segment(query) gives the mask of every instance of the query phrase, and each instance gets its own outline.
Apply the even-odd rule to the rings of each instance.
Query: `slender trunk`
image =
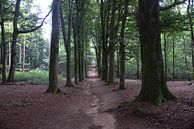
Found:
[[[52,6],[53,10],[52,17],[52,27],[51,40],[50,55],[49,72],[49,86],[47,90],[47,92],[56,93],[60,92],[58,88],[57,89],[58,81],[58,71],[57,73],[58,65],[58,61],[59,45],[59,35],[60,19],[60,12],[61,0],[53,0],[53,4]]]
[[[4,4],[1,0],[0,6],[0,10],[1,22],[1,39],[2,53],[2,63],[1,61],[2,65],[2,83],[6,83],[6,51],[5,36],[5,27],[4,22],[5,24],[3,11],[4,9],[3,3]]]
[[[193,23],[191,13],[192,13],[193,1],[189,0],[188,3],[187,9],[187,13],[189,20],[190,29],[191,35],[191,39],[192,53],[192,80],[194,80],[194,49],[193,51],[194,47],[194,36],[193,27]]]
[[[118,49],[117,51],[117,77],[121,76],[120,75],[120,53],[119,55],[120,51]]]
[[[173,58],[172,56],[173,60],[173,77],[172,79],[174,82],[175,78],[175,40],[173,35]]]
[[[80,13],[81,9],[81,1],[77,0],[76,0],[76,4],[77,12],[76,11],[77,15],[76,13],[77,19],[77,37],[78,51],[78,70],[79,78],[79,82],[82,82],[82,74],[81,59],[81,14],[80,16],[81,12]]]
[[[21,72],[22,66],[21,68],[22,60],[22,46],[23,45],[19,44],[19,67]]]
[[[73,22],[73,31],[74,45],[74,76],[75,84],[79,83],[78,82],[78,74],[77,76],[78,72],[78,63],[77,50],[78,52],[77,45],[77,37],[76,30],[77,32],[76,27],[76,22]]]
[[[190,80],[189,74],[188,73],[189,69],[187,55],[186,42],[183,34],[183,50],[184,54],[185,66],[186,68],[185,75],[188,80]]]
[[[25,55],[26,47],[25,49],[25,44],[24,42],[22,49],[23,47],[22,54],[22,71],[26,70],[25,69],[25,57],[26,53]]]
[[[125,63],[126,54],[125,56],[125,44],[126,46],[125,41],[125,29],[126,21],[128,10],[128,5],[129,1],[127,0],[125,0],[125,7],[124,14],[122,20],[121,32],[120,41],[120,80],[119,89],[125,89],[125,73],[126,75],[125,70],[126,65],[125,67],[126,64]]]
[[[69,11],[68,18],[68,36],[67,43],[66,47],[67,46],[66,50],[67,58],[67,79],[66,86],[70,87],[73,86],[71,82],[71,39],[72,25],[72,1],[70,0],[68,0],[68,7]]]
[[[101,29],[102,33],[101,31],[102,46],[102,69],[101,76],[102,80],[107,81],[108,69],[107,54],[107,48],[106,35],[106,31],[105,33],[106,29],[106,22],[108,22],[108,19],[106,19],[107,12],[108,13],[110,12],[106,11],[105,10],[105,1],[101,0],[101,7],[100,11],[101,19]],[[108,0],[106,4],[106,6],[110,7],[109,6],[109,0]]]
[[[135,69],[137,69],[136,74],[136,79],[140,79],[140,63],[139,65],[140,62],[138,58],[136,60],[137,64],[137,68]]]
[[[9,72],[8,81],[9,82],[14,82],[15,64],[16,66],[16,46],[18,35],[18,30],[17,26],[19,14],[21,0],[17,0],[16,3],[14,14],[13,27],[12,41],[11,50],[11,63]]]
[[[164,35],[164,56],[165,70],[165,75],[166,79],[165,77],[166,81],[168,77],[167,76],[167,70],[168,72],[167,67],[167,38],[165,33]]]
[[[116,5],[116,0],[113,0],[112,3],[112,7],[111,18],[110,33],[109,49],[109,73],[108,84],[114,84],[114,59],[115,55],[114,57],[115,47],[115,21]]]

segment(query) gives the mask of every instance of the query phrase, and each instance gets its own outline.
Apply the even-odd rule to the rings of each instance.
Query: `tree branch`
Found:
[[[164,11],[172,8],[176,6],[177,5],[179,5],[184,3],[188,0],[184,0],[180,1],[175,0],[173,4],[163,7],[160,7],[160,11]]]
[[[40,25],[32,29],[28,30],[18,30],[17,34],[18,32],[18,34],[25,33],[30,33],[35,31],[42,27],[42,26],[44,23],[46,19],[52,11],[52,9],[51,9],[46,16],[45,16]]]

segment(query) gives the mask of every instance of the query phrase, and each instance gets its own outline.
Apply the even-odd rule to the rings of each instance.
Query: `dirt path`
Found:
[[[115,120],[113,116],[107,113],[100,112],[100,100],[93,91],[95,87],[102,86],[102,81],[99,85],[99,79],[96,78],[96,73],[95,69],[92,69],[89,74],[90,78],[88,80],[81,83],[73,88],[64,88],[61,84],[60,89],[67,95],[61,94],[57,95],[47,94],[44,93],[47,87],[48,86],[38,85],[24,84],[12,85],[0,86],[0,129],[115,129]]]
[[[127,80],[126,83],[127,89],[125,90],[118,91],[116,86],[108,86],[97,78],[95,69],[91,69],[89,73],[89,78],[85,81],[80,83],[73,88],[65,87],[62,85],[59,87],[64,94],[53,95],[44,93],[47,89],[47,85],[35,85],[22,83],[15,85],[0,85],[0,129],[194,129],[194,85],[190,85],[190,82],[169,82],[169,89],[179,98],[179,102],[168,101],[159,106],[150,105],[145,103],[140,104],[141,108],[146,110],[151,115],[142,118],[135,116],[130,108],[118,108],[121,102],[132,101],[138,95],[141,82],[136,80]]]

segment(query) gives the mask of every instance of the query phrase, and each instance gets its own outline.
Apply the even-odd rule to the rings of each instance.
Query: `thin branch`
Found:
[[[30,33],[35,31],[42,27],[42,26],[44,23],[46,19],[50,14],[52,11],[52,9],[51,9],[46,16],[45,16],[40,25],[32,29],[28,30],[18,30],[18,34],[25,33]]]
[[[184,0],[180,1],[175,0],[173,4],[163,7],[160,7],[160,11],[164,11],[172,8],[176,6],[177,5],[179,5],[184,3],[188,0]]]

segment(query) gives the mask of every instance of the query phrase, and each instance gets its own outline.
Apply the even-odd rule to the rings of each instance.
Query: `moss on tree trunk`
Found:
[[[140,37],[142,60],[142,87],[139,96],[135,99],[138,101],[147,101],[154,104],[160,104],[163,100],[175,99],[177,98],[173,95],[171,93],[168,89],[165,78],[164,72],[164,68],[162,54],[161,46],[160,31],[159,7],[159,0],[149,0],[151,1],[143,0],[139,0],[138,19],[138,26]]]

